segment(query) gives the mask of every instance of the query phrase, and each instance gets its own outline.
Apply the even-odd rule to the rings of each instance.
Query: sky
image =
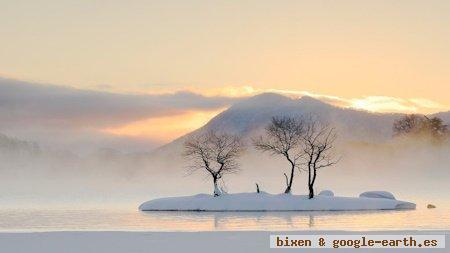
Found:
[[[39,118],[9,119],[62,127],[64,122],[74,124],[92,116],[99,120],[93,125],[106,135],[146,137],[165,142],[199,127],[238,98],[269,91],[294,96],[310,95],[328,100],[343,106],[378,112],[428,113],[450,110],[450,31],[450,1],[267,1],[263,0],[247,1],[100,1],[90,0],[68,1],[64,0],[16,1],[0,0],[0,84],[11,91],[14,86],[16,96],[3,94],[3,99],[24,105],[41,105],[41,100],[33,101],[36,90],[40,95],[55,92],[61,95],[71,93],[72,103],[83,103],[87,97],[102,97],[104,103],[91,103],[100,106],[100,110],[63,110],[74,108],[68,103],[61,107],[51,103],[43,105],[51,115],[65,115],[57,122],[43,114]],[[108,117],[111,108],[106,105],[112,105],[120,117]],[[186,123],[181,126],[172,124],[181,120]],[[0,111],[8,112],[10,107],[3,106]],[[158,104],[171,105],[158,110]],[[137,97],[139,104],[129,103]],[[144,102],[150,96],[153,103]]]

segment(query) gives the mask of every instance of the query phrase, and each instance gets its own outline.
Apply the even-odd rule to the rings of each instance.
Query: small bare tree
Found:
[[[308,183],[309,197],[310,199],[314,197],[314,183],[316,182],[317,172],[318,169],[331,166],[337,163],[339,159],[336,159],[334,153],[334,143],[337,136],[334,128],[324,124],[322,124],[317,120],[310,118],[305,125],[305,132],[303,136],[303,141],[305,157],[305,163],[308,174]]]
[[[274,117],[266,129],[266,136],[262,136],[254,140],[254,145],[259,151],[268,152],[272,155],[281,155],[286,158],[290,165],[290,172],[289,177],[285,172],[284,174],[286,181],[286,186],[285,193],[291,193],[295,169],[298,167],[300,160],[304,154],[302,148],[302,138],[304,131],[304,124],[302,120],[288,117]]]
[[[211,131],[204,134],[193,136],[184,143],[185,149],[184,156],[188,158],[192,161],[190,168],[191,172],[202,169],[204,170],[212,177],[214,186],[214,196],[218,196],[222,193],[218,185],[218,180],[222,178],[225,174],[230,174],[235,173],[239,170],[237,160],[244,150],[244,146],[239,137],[232,135]]]

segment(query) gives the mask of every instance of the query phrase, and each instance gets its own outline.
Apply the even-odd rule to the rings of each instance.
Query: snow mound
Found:
[[[230,194],[214,197],[212,195],[202,194],[192,196],[161,198],[148,201],[140,205],[139,210],[144,211],[335,211],[358,210],[384,210],[407,209],[415,209],[416,205],[413,203],[384,198],[367,198],[324,196],[316,196],[312,199],[308,199],[308,196],[304,195],[278,194],[258,193],[238,193],[234,194]]]
[[[328,196],[333,197],[334,195],[334,193],[330,190],[324,190],[322,191],[317,195],[322,196]]]
[[[368,191],[360,194],[359,197],[372,198],[379,198],[390,199],[395,200],[395,198],[393,194],[389,192],[385,191]]]

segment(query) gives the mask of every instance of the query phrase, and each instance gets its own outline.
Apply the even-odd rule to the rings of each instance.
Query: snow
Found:
[[[348,197],[322,196],[316,196],[312,199],[308,199],[308,196],[304,195],[278,194],[277,195],[265,193],[236,193],[234,194],[228,194],[216,197],[208,194],[200,194],[192,196],[161,198],[148,201],[139,206],[139,210],[144,211],[339,211],[362,210],[384,210],[407,209],[415,209],[416,205],[413,203],[386,198]]]
[[[214,195],[218,196],[221,195],[222,195],[222,191],[221,190],[218,186],[219,185],[215,184],[214,189]]]
[[[382,198],[395,200],[395,198],[393,194],[389,192],[385,191],[366,191],[368,192],[361,193],[359,197],[372,198]]]
[[[322,196],[330,196],[330,197],[334,196],[334,193],[330,190],[324,190],[322,191],[317,195]]]
[[[294,252],[295,250],[289,251],[270,249],[269,244],[269,238],[271,234],[319,235],[323,234],[344,235],[355,234],[355,232],[331,231],[291,231],[287,232],[279,231],[275,232],[263,231],[242,232],[238,231],[216,232],[102,232],[85,231],[87,232],[61,232],[27,233],[0,233],[1,252],[28,253],[89,253],[160,252],[168,253],[177,252],[208,252],[219,253],[242,252]],[[368,231],[366,232],[357,232],[356,234],[390,234],[419,235],[448,234],[450,231]],[[374,252],[379,253],[396,252],[392,249],[379,249],[369,250],[365,249],[361,252]],[[335,252],[328,249],[318,249],[308,250],[296,250],[296,252]],[[356,249],[340,249],[336,252],[360,252]],[[447,252],[445,248],[430,250],[435,253]],[[446,236],[447,245],[450,237]],[[425,252],[419,250],[416,252]]]

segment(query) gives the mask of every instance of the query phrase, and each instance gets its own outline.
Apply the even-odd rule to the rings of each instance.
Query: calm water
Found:
[[[99,230],[104,231],[205,231],[248,230],[376,230],[450,230],[450,208],[443,206],[433,209],[426,209],[425,204],[418,203],[418,209],[405,211],[351,211],[343,212],[339,211],[327,212],[185,212],[140,212],[132,209],[102,210],[95,209],[85,210],[0,210],[0,232],[49,231]]]

